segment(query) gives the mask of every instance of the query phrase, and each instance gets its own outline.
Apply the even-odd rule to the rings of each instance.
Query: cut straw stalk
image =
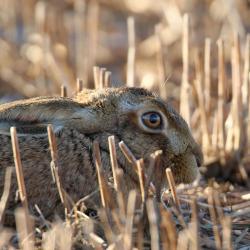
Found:
[[[154,174],[154,186],[151,182],[150,191],[153,190],[151,189],[155,190],[155,193],[156,201],[160,203],[161,197],[162,181],[164,180],[164,176],[162,171],[161,158],[163,152],[161,151],[163,150],[157,150],[153,155],[155,156],[153,156],[155,160],[154,170],[155,170],[153,174]],[[149,179],[148,176],[147,179]],[[149,181],[151,181],[150,179]]]
[[[186,121],[190,127],[191,118],[190,111],[190,106],[189,101],[190,97],[189,74],[189,19],[187,14],[185,14],[183,18],[183,22],[182,43],[182,57],[183,65],[182,82],[181,86],[180,107],[180,113]]]
[[[98,211],[98,215],[102,223],[102,227],[104,230],[105,234],[105,238],[108,244],[112,244],[115,240],[117,236],[116,234],[115,236],[113,229],[114,221],[110,219],[113,217],[111,217],[112,209],[111,211],[108,209],[104,208],[100,208]]]
[[[170,250],[176,250],[177,246],[177,236],[176,227],[172,217],[172,215],[168,210],[164,209],[165,208],[161,206],[160,208],[161,214],[161,236],[163,243],[163,249]]]
[[[105,84],[105,81],[104,83],[105,79],[105,76],[106,68],[100,68],[99,75],[99,88],[103,89]]]
[[[167,180],[169,185],[174,202],[179,213],[180,211],[181,213],[181,208],[179,200],[177,195],[175,182],[173,176],[171,169],[167,168],[166,171]]]
[[[153,185],[152,180],[154,176],[156,178],[158,174],[161,174],[161,170],[159,173],[156,173],[156,171],[158,168],[160,160],[160,157],[162,153],[162,150],[159,150],[150,155],[150,159],[147,176],[144,177],[146,177],[145,188],[145,197],[146,195],[145,201],[151,191],[151,194],[156,194],[157,192],[157,188]],[[162,184],[160,183],[159,183],[160,185]]]
[[[207,113],[208,114],[210,113],[211,105],[211,40],[210,38],[206,38],[205,43],[204,67],[205,83],[204,88],[205,86],[205,105]]]
[[[19,245],[21,249],[29,250],[33,250],[34,248],[34,239],[32,229],[32,224],[30,219],[25,208],[17,208],[15,212],[16,225],[19,238]]]
[[[48,231],[43,234],[42,249],[46,249],[44,250],[51,249],[55,249],[56,245],[56,235],[55,228],[52,228],[54,229]]]
[[[249,104],[249,81],[250,63],[250,34],[248,34],[247,37],[245,47],[245,51],[244,56],[245,54],[244,61],[244,69],[243,76],[242,93],[242,99],[244,107],[244,110],[247,111],[249,107],[248,102]]]
[[[4,217],[5,213],[5,209],[6,209],[9,197],[11,186],[11,178],[13,170],[13,168],[11,167],[7,167],[9,168],[6,168],[5,176],[4,185],[3,191],[0,203],[0,224],[3,225]]]
[[[85,83],[89,82],[88,81],[88,55],[87,57],[88,40],[86,34],[86,22],[85,17],[86,9],[86,5],[85,1],[77,0],[75,1],[74,2],[74,11],[75,9],[74,18],[74,27],[76,36],[75,43],[75,58],[76,70],[77,76],[84,80],[82,81]]]
[[[223,237],[222,245],[222,249],[228,250],[232,250],[232,245],[231,232],[232,234],[231,230],[232,226],[231,219],[232,218],[228,216],[224,216],[222,223],[222,227],[223,231],[222,233]]]
[[[110,71],[106,71],[104,77],[104,87],[107,88],[112,86],[111,79],[111,72]]]
[[[100,237],[94,233],[92,231],[89,235],[91,241],[94,245],[96,250],[103,250],[107,248],[105,247],[106,245],[105,241]]]
[[[103,181],[102,174],[102,167],[100,151],[99,146],[99,144],[96,140],[93,145],[93,150],[95,162],[95,164],[97,172],[99,186],[101,198],[102,206],[105,207],[107,206],[107,203],[105,195],[105,185]]]
[[[132,249],[133,243],[132,238],[133,240],[133,226],[134,216],[136,201],[136,192],[135,190],[131,190],[128,197],[127,212],[125,228],[124,237],[124,248],[129,250]]]
[[[202,148],[205,155],[208,155],[210,148],[210,138],[208,128],[208,122],[206,108],[205,103],[205,99],[202,86],[202,72],[200,58],[197,50],[195,60],[196,76],[195,85],[197,93],[199,106],[200,116],[201,120],[202,140]]]
[[[36,203],[35,206],[34,206],[36,210],[39,215],[41,220],[43,221],[43,225],[45,225],[48,230],[50,228],[50,224],[45,218],[42,212]]]
[[[234,45],[232,51],[232,56],[233,61],[232,65],[233,69],[233,90],[232,95],[233,93],[232,102],[233,126],[234,136],[234,150],[238,150],[240,148],[241,140],[242,118],[241,120],[242,112],[242,106],[241,89],[242,85],[241,78],[241,61],[240,46],[239,37],[237,33],[235,33],[234,38]]]
[[[217,105],[218,110],[217,114],[218,124],[218,138],[217,136],[218,141],[219,155],[221,163],[224,164],[225,162],[225,133],[224,118],[225,116],[224,105],[227,94],[227,89],[225,75],[225,69],[224,48],[224,43],[222,39],[219,39],[217,43],[218,47],[218,107]]]
[[[95,89],[99,89],[99,88],[100,82],[99,84],[100,76],[100,68],[98,66],[94,66],[93,69],[94,83]]]
[[[201,77],[197,77],[197,79],[195,80],[197,91],[199,107],[201,121],[202,139],[202,148],[205,155],[209,155],[208,154],[210,150],[210,138],[208,128],[208,123],[205,105],[205,101],[203,92],[202,87],[201,81]]]
[[[83,89],[83,80],[78,78],[77,79],[76,83],[77,93],[78,93],[82,91]]]
[[[57,148],[55,135],[51,124],[50,123],[47,127],[48,138],[50,147],[51,157],[52,159],[51,164],[52,176],[56,184],[59,194],[61,201],[64,206],[67,212],[71,211],[66,197],[66,194],[62,186],[62,184],[60,180],[58,165],[58,161]]]
[[[12,145],[13,154],[16,172],[18,184],[19,193],[22,204],[28,215],[28,204],[27,195],[26,191],[24,178],[22,166],[21,162],[19,146],[16,129],[15,127],[11,127],[10,129]]]
[[[194,198],[192,201],[191,205],[192,215],[192,227],[193,231],[192,236],[192,249],[194,250],[198,250],[200,249],[199,234],[199,229],[198,212],[198,208],[196,199]]]
[[[226,145],[225,147],[227,152],[231,153],[235,150],[239,150],[240,140],[240,120],[239,122],[240,116],[238,112],[242,109],[239,109],[239,104],[241,100],[238,99],[241,95],[241,87],[240,76],[236,76],[238,75],[240,71],[239,58],[238,52],[239,54],[239,48],[237,49],[238,45],[239,47],[238,41],[239,43],[238,38],[236,34],[234,37],[234,44],[232,48],[231,49],[231,57],[232,79],[232,100],[229,114],[227,120],[230,124],[229,129],[228,127],[227,134]]]
[[[122,169],[120,168],[118,168],[116,173],[117,181],[117,201],[120,213],[120,216],[121,218],[125,218],[126,210],[125,203],[126,205],[125,198],[125,193],[124,195],[123,189],[126,184],[124,182],[124,173]]]
[[[246,147],[247,145],[246,155],[250,155],[250,122],[247,122],[246,128],[247,142]],[[250,93],[249,95],[248,104],[247,116],[249,119],[250,115]],[[248,83],[250,83],[250,73],[249,71],[248,78]],[[250,92],[250,89],[249,90]]]
[[[160,239],[159,234],[160,236],[159,227],[159,220],[153,199],[148,199],[146,203],[148,218],[150,227],[151,243],[151,249],[154,250],[160,250]]]
[[[249,120],[250,114],[250,91],[249,87],[250,81],[250,34],[248,34],[245,48],[244,70],[243,78],[242,95],[244,107],[244,112],[248,118]],[[245,128],[246,138],[245,144],[246,146],[247,150],[246,154],[250,155],[250,122],[247,120],[244,125],[245,125],[244,130]]]
[[[47,127],[47,130],[49,142],[51,154],[52,161],[56,162],[58,158],[57,155],[57,150],[56,139],[54,134],[53,129],[51,124],[50,123]]]
[[[46,232],[43,236],[42,249],[48,250],[57,249],[63,250],[67,250],[72,248],[73,240],[73,232],[72,228],[68,226],[61,222],[57,222],[53,224],[52,229]]]
[[[11,241],[12,238],[13,240],[13,233],[7,228],[3,228],[1,229],[0,240],[0,249],[5,250],[3,249],[14,250],[14,248],[12,248],[9,246]],[[7,246],[10,248],[5,247]]]
[[[210,206],[209,207],[210,216],[212,221],[214,235],[215,239],[215,243],[216,247],[218,250],[222,249],[222,242],[219,231],[218,226],[218,220],[216,212],[215,204],[214,199],[214,193],[212,189],[213,188],[209,188],[208,193],[208,202]]]
[[[115,137],[113,136],[109,136],[108,138],[109,148],[111,163],[113,176],[114,182],[114,188],[117,192],[118,189],[117,188],[117,172],[118,166],[116,150],[115,141]]]
[[[131,163],[134,168],[134,169],[138,175],[138,170],[136,166],[137,166],[137,160],[133,153],[131,151],[126,144],[122,141],[118,143],[119,147],[124,155],[128,161],[130,163]],[[154,194],[154,187],[152,183],[150,182],[148,183],[147,181],[146,188],[147,186]],[[144,179],[147,180],[148,178],[145,173],[144,171]],[[162,153],[160,153],[161,151],[159,150],[159,153],[156,153],[160,155]],[[145,189],[147,192],[147,188]]]
[[[224,217],[223,209],[221,205],[221,203],[219,197],[219,193],[217,191],[213,191],[213,197],[216,210],[217,216],[218,214],[218,219],[220,223],[221,224],[222,224]]]
[[[98,35],[99,22],[100,12],[100,4],[98,0],[92,0],[87,3],[88,7],[87,8],[87,22],[88,42],[88,49],[87,53],[88,61],[88,68],[91,69],[95,64],[97,55]],[[88,87],[90,86],[85,86]]]
[[[137,224],[137,230],[136,241],[136,245],[138,250],[143,250],[144,248],[143,249],[144,243],[144,218],[141,218]]]
[[[23,207],[16,211],[16,219],[17,229],[19,233],[20,237],[20,244],[23,249],[32,250],[34,243],[32,228],[33,228],[31,218],[29,217],[28,204],[27,195],[26,191],[24,178],[22,165],[21,163],[19,146],[16,129],[15,127],[11,127],[10,129],[12,145],[13,154],[15,166],[18,185],[18,187],[20,198]]]
[[[115,224],[117,228],[116,231],[116,232],[123,233],[125,228],[124,221],[125,221],[125,217],[123,218],[122,218],[119,210],[117,210],[113,209],[111,212],[112,217],[113,221],[113,225]]]
[[[130,163],[134,165],[136,165],[137,158],[136,160],[136,158],[127,146],[122,140],[120,143],[119,141],[119,146],[122,152],[128,161]]]
[[[243,163],[241,161],[238,166],[239,173],[242,179],[248,188],[250,188],[249,176],[247,171]]]
[[[158,72],[159,78],[159,91],[161,95],[162,98],[166,100],[167,99],[167,95],[166,82],[165,83],[166,76],[165,63],[164,56],[163,45],[161,37],[161,25],[156,25],[155,28],[155,33],[158,44],[159,44],[156,55],[156,60]]]
[[[106,88],[111,86],[111,72],[107,71],[106,68],[101,68],[97,66],[94,66],[93,69],[94,81],[95,89],[101,89]]]
[[[102,206],[105,208],[111,208],[114,204],[110,202],[112,201],[109,199],[111,199],[108,187],[107,182],[105,178],[105,174],[103,170],[101,159],[101,155],[99,145],[100,144],[96,141],[94,141],[93,146],[93,157],[94,159],[97,172],[98,181],[99,185],[101,200]]]
[[[189,248],[189,239],[188,235],[189,233],[188,229],[184,229],[186,230],[182,230],[178,235],[177,248],[177,250],[188,250]]]
[[[44,2],[38,2],[35,7],[34,17],[34,21],[37,33],[40,34],[44,35],[45,31],[45,26],[46,14],[46,10],[47,4]],[[22,9],[24,9],[23,7],[22,5]]]
[[[67,90],[66,86],[62,85],[61,88],[61,92],[60,96],[63,97],[67,97]]]
[[[127,86],[132,87],[134,86],[135,82],[135,55],[136,51],[135,46],[135,25],[134,18],[132,17],[128,17],[127,21],[128,37],[128,47],[127,66]]]
[[[140,185],[141,198],[143,203],[145,202],[145,181],[144,164],[144,160],[142,159],[140,159],[136,161],[137,169]]]

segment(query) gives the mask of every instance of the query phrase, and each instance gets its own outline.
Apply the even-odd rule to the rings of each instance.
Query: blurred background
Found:
[[[138,0],[53,0],[47,1],[25,0],[0,0],[0,100],[3,102],[23,97],[28,97],[44,95],[60,94],[60,85],[66,85],[69,95],[75,91],[77,77],[83,80],[84,87],[93,87],[93,65],[103,67],[112,72],[111,82],[115,86],[120,86],[128,82],[127,75],[128,48],[130,42],[134,48],[133,52],[135,60],[134,71],[134,82],[136,86],[141,86],[158,91],[161,84],[165,85],[162,94],[164,98],[170,98],[174,104],[178,106],[179,91],[182,75],[182,20],[185,13],[189,13],[189,65],[190,69],[189,74],[190,82],[193,78],[195,63],[195,55],[204,58],[205,37],[211,38],[211,72],[212,86],[217,84],[217,52],[216,41],[221,36],[225,41],[225,55],[226,65],[230,63],[230,49],[233,36],[233,31],[237,31],[244,47],[246,35],[250,28],[250,0]],[[212,93],[217,91],[216,87],[211,87]],[[230,74],[230,67],[226,68]]]

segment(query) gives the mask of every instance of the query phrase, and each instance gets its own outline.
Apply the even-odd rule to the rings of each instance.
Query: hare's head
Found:
[[[122,140],[126,143],[137,158],[142,158],[147,159],[151,154],[157,150],[162,150],[162,168],[163,172],[169,166],[172,170],[177,183],[190,183],[195,179],[198,173],[198,168],[202,162],[202,154],[199,147],[193,138],[187,124],[179,114],[169,105],[159,97],[144,89],[138,88],[111,88],[97,91],[95,90],[86,90],[78,94],[75,99],[78,102],[92,108],[92,115],[96,116],[97,125],[100,133],[107,132],[116,136],[118,140]]]
[[[142,158],[149,159],[149,156],[157,150],[162,150],[161,164],[163,173],[166,167],[171,167],[177,183],[183,182],[188,183],[193,181],[197,175],[199,166],[202,160],[202,155],[198,146],[194,140],[185,121],[167,104],[158,97],[143,89],[135,88],[112,88],[100,90],[85,90],[78,94],[74,99],[64,98],[43,97],[14,102],[0,106],[0,134],[7,133],[8,135],[10,126],[16,126],[19,136],[29,136],[30,134],[38,136],[46,136],[46,128],[47,124],[52,124],[56,133],[60,133],[64,129],[75,129],[93,139],[101,140],[103,149],[107,150],[107,135],[114,135],[117,141],[123,140],[128,146],[137,158]],[[122,158],[122,154],[118,152],[118,160],[120,167],[124,168],[125,173],[131,174],[131,166]]]

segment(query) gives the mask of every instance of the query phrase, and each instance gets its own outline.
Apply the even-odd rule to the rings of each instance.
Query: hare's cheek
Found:
[[[194,181],[197,177],[199,173],[199,172],[195,156],[191,153],[188,153],[178,157],[180,158],[176,160],[171,168],[171,169],[173,172],[175,180],[177,184],[182,183],[190,183]]]
[[[134,112],[130,112],[132,113],[129,113],[127,117],[127,121],[131,124],[136,125],[134,126],[138,126],[138,118],[136,113]]]
[[[188,169],[184,172],[186,172],[187,182],[193,182],[197,177],[199,173],[196,157],[192,154],[188,154],[185,156],[186,160],[186,169]]]
[[[171,148],[174,154],[176,155],[183,154],[186,150],[189,144],[188,140],[185,139],[187,138],[183,138],[183,135],[179,133],[174,129],[167,129],[169,130],[165,132],[165,135],[168,139],[170,143]]]

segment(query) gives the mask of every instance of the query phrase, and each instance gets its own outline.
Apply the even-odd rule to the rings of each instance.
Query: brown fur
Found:
[[[63,186],[74,202],[97,189],[97,182],[95,168],[92,156],[92,145],[94,140],[98,140],[100,144],[103,165],[107,176],[111,176],[111,171],[107,139],[109,135],[114,135],[117,143],[122,140],[127,144],[137,158],[145,158],[147,167],[149,155],[159,149],[163,150],[162,163],[162,175],[164,175],[165,168],[171,166],[177,183],[183,182],[188,183],[194,180],[197,174],[197,162],[202,162],[202,155],[198,146],[195,142],[184,120],[167,104],[158,97],[143,89],[133,88],[112,88],[103,90],[84,90],[73,99],[65,98],[40,97],[11,103],[0,106],[0,143],[1,147],[0,162],[0,193],[2,193],[5,169],[9,166],[14,166],[10,138],[8,133],[10,125],[20,128],[28,126],[28,130],[24,130],[19,138],[20,149],[28,200],[31,211],[35,210],[33,205],[38,204],[45,217],[51,217],[56,212],[61,214],[63,210],[56,187],[52,179],[50,168],[50,155],[47,135],[36,131],[37,127],[46,125],[50,123],[55,127],[59,159],[59,173]],[[168,126],[162,132],[152,133],[144,130],[138,122],[138,115],[143,111],[157,111],[162,113]],[[118,163],[125,173],[126,188],[125,193],[131,188],[137,188],[137,175],[117,146]],[[17,188],[16,176],[12,177],[12,186],[8,210],[13,211],[17,204],[14,199]],[[32,127],[32,133],[26,132]]]

